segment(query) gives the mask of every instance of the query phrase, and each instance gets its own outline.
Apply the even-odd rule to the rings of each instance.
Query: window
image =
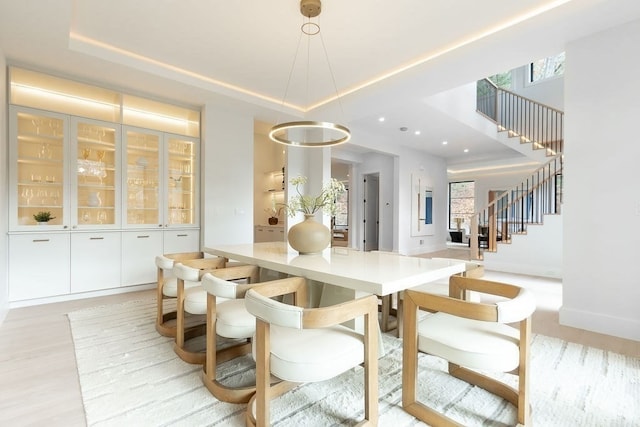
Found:
[[[563,75],[565,66],[565,52],[560,53],[560,54],[535,61],[530,64],[529,75],[529,82],[533,83],[558,76]]]
[[[488,77],[489,80],[494,83],[497,87],[508,90],[512,89],[512,75],[511,71],[505,72]]]
[[[349,200],[348,193],[348,188],[346,188],[345,192],[339,195],[335,201],[336,205],[336,211],[334,219],[334,225],[343,228],[348,226],[348,214],[349,210],[348,208]]]
[[[472,217],[475,211],[475,181],[466,181],[462,182],[453,182],[449,183],[449,229],[458,229],[456,218],[461,218],[460,227],[468,231],[470,230],[471,217]]]

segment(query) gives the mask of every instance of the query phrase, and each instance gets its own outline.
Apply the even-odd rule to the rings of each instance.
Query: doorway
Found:
[[[379,246],[379,173],[373,173],[364,175],[363,198],[364,207],[363,212],[363,227],[364,231],[363,236],[363,247],[365,251],[378,250]]]

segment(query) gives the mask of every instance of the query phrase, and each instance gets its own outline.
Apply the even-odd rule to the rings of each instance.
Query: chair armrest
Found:
[[[465,301],[455,298],[417,291],[409,289],[404,292],[404,305],[409,300],[419,308],[435,312],[445,312],[453,315],[470,319],[494,322],[498,322],[498,310],[495,304],[488,304]]]
[[[463,291],[468,290],[504,297],[511,299],[516,297],[520,293],[521,288],[517,286],[508,284],[480,279],[473,277],[466,277],[458,275],[452,275],[449,280],[450,296],[458,298],[458,295],[463,295]]]
[[[339,324],[366,314],[377,317],[377,297],[373,295],[327,307],[313,308],[301,308],[299,302],[306,301],[307,286],[306,279],[299,277],[294,277],[262,283],[246,292],[245,303],[249,311],[257,317],[261,317],[265,321],[283,326],[302,328],[319,328]],[[271,297],[293,294],[296,300],[296,305],[290,305],[271,299]],[[285,312],[283,321],[283,314],[278,311]]]
[[[319,328],[336,325],[366,315],[375,316],[377,322],[378,304],[378,298],[374,295],[370,295],[364,297],[338,304],[326,307],[304,309],[303,316],[303,328]]]
[[[179,253],[165,254],[164,256],[175,261],[179,261],[197,259],[202,259],[205,257],[203,252],[187,252],[183,253]]]
[[[228,261],[228,259],[223,257],[213,257],[209,258],[205,258],[185,260],[181,262],[184,265],[193,268],[202,270],[204,269],[223,268]]]
[[[228,266],[224,268],[215,269],[211,269],[208,273],[214,276],[223,280],[236,280],[245,278],[249,279],[253,283],[257,282],[259,278],[260,268],[255,265],[248,265],[238,265]]]
[[[203,287],[209,294],[224,298],[234,299],[243,298],[246,292],[250,287],[258,285],[260,283],[250,283],[257,281],[259,274],[259,267],[255,266],[247,265],[227,268],[207,270],[203,270],[204,273],[201,278]],[[240,279],[248,279],[250,284],[241,284],[232,282],[232,280],[237,280]]]

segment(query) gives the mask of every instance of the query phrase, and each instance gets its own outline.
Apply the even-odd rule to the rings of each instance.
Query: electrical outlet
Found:
[[[424,244],[424,240],[422,239],[420,239],[419,244],[422,245]]]

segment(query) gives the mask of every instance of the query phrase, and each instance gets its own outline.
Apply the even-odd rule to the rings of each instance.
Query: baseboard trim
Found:
[[[618,317],[575,309],[562,306],[559,311],[559,322],[561,325],[573,327],[590,331],[632,340],[636,341],[640,341],[640,320]]]
[[[111,295],[147,290],[156,288],[157,284],[153,283],[151,284],[146,284],[123,287],[87,292],[61,295],[49,297],[24,300],[13,301],[8,304],[10,309],[60,302]]]
[[[528,264],[505,262],[497,262],[486,255],[483,263],[486,269],[491,270],[516,274],[521,274],[559,279],[562,279],[562,268],[560,267],[556,268],[543,265]]]

